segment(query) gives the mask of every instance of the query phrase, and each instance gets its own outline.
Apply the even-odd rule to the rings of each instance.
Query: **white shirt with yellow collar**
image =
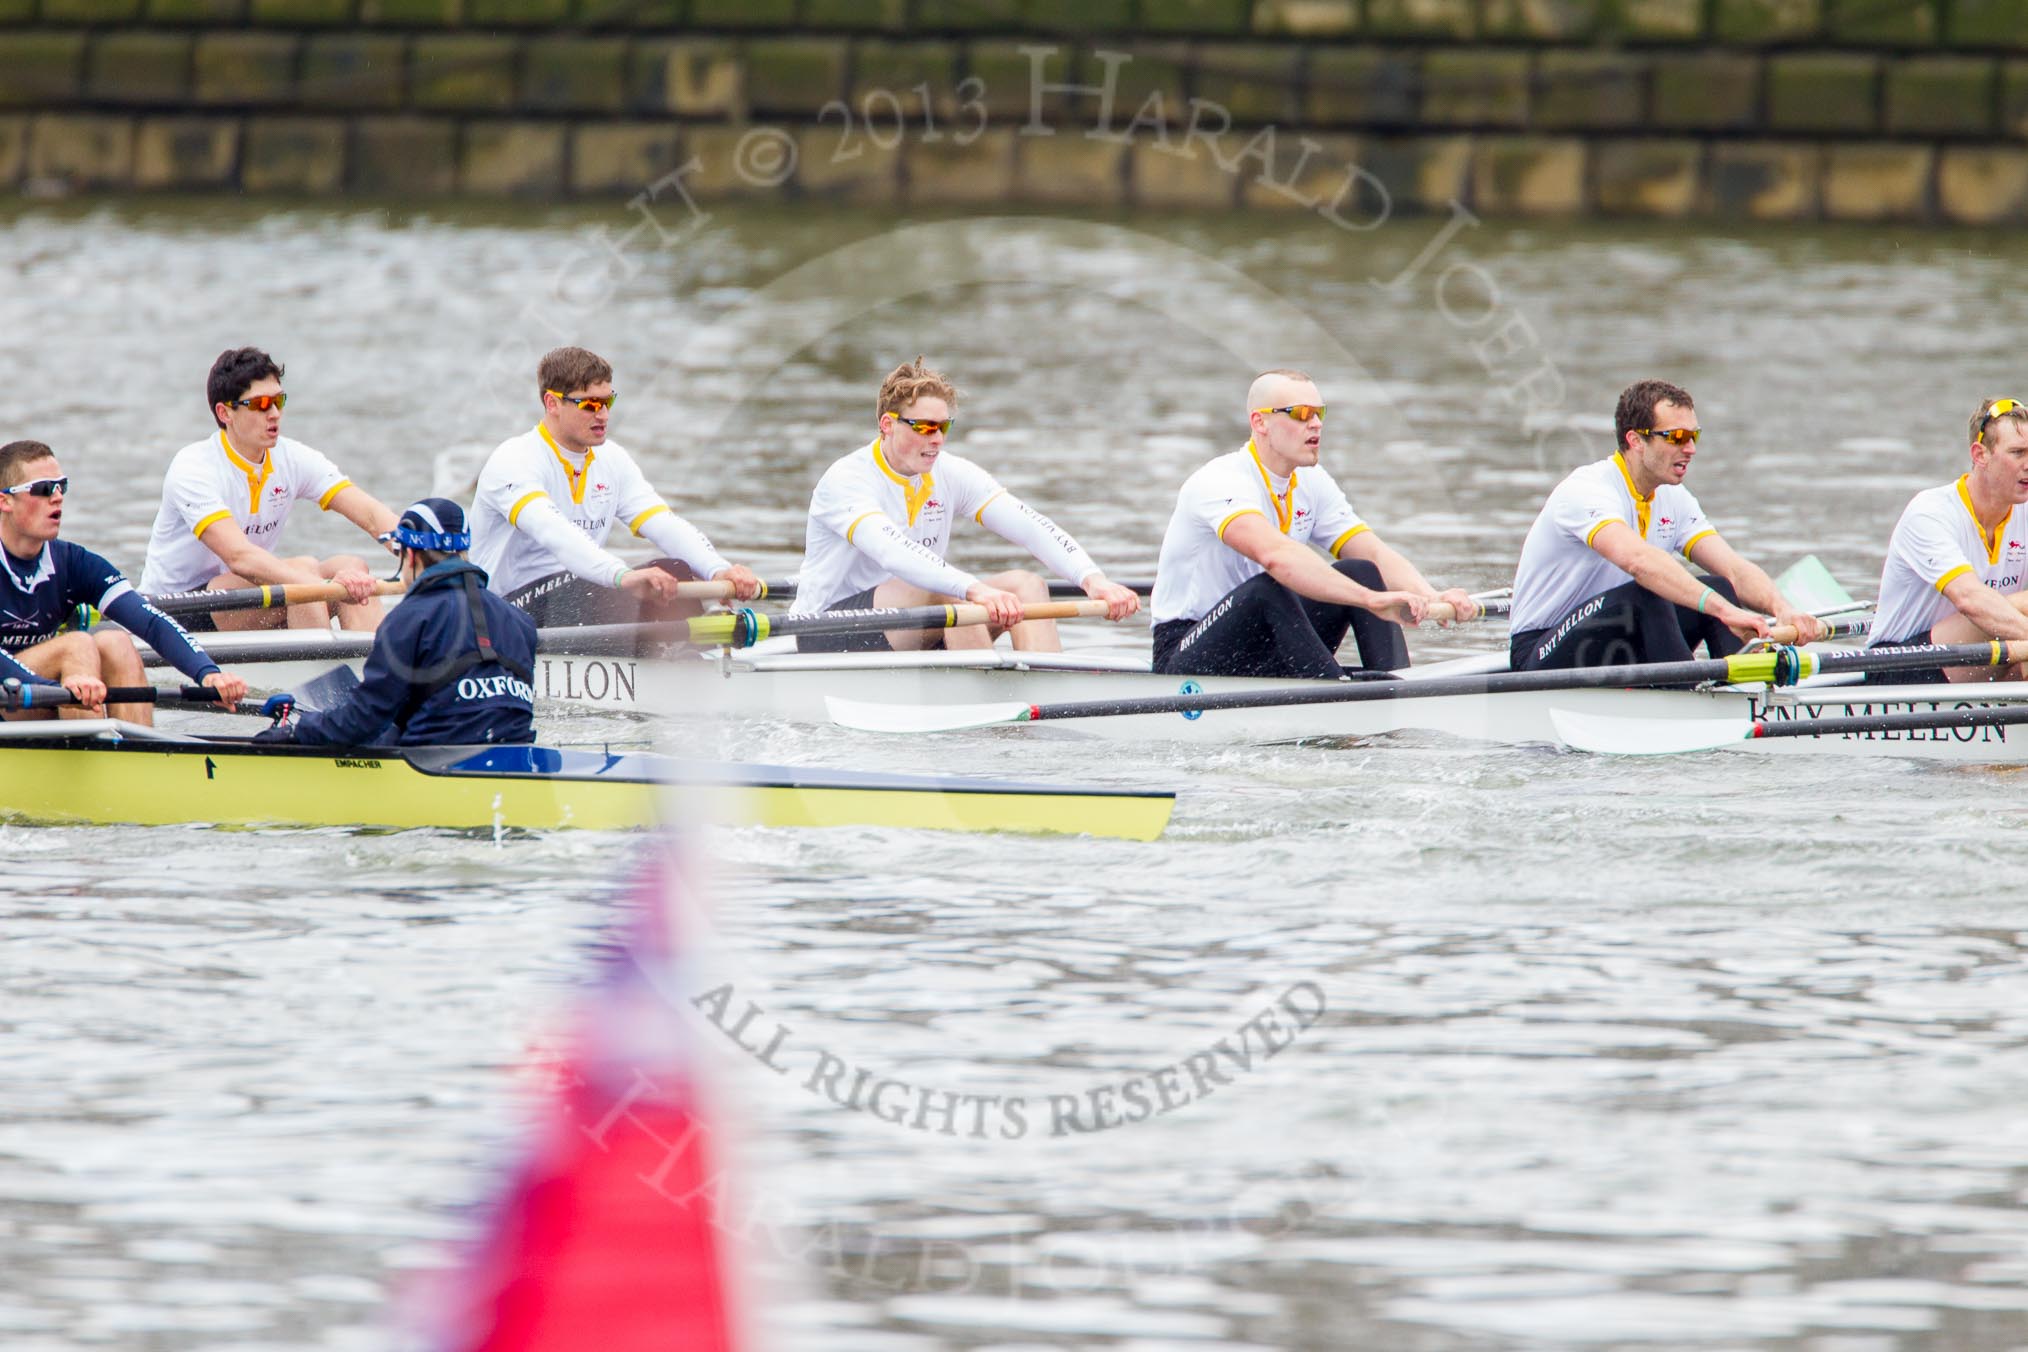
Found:
[[[1899,643],[1921,638],[1940,620],[1958,612],[1943,592],[1953,579],[1966,574],[2006,596],[2022,591],[2028,574],[2028,505],[2017,505],[1990,536],[1980,526],[1971,501],[1967,476],[1916,494],[1897,521],[1888,546],[1871,635],[1875,643]]]
[[[576,456],[561,449],[541,423],[495,448],[481,471],[471,519],[472,561],[489,575],[488,589],[504,596],[562,570],[611,588],[631,567],[603,547],[613,524],[618,520],[705,579],[730,566],[702,532],[676,514],[646,480],[628,451],[610,441]]]
[[[277,554],[279,534],[296,500],[314,500],[322,510],[351,482],[326,456],[288,437],[280,437],[259,465],[246,460],[233,449],[222,428],[210,435],[177,451],[165,475],[161,502],[152,530],[140,589],[151,594],[199,589],[226,571],[220,557],[201,541],[206,529],[230,518],[253,544]]]
[[[1552,492],[1526,535],[1515,578],[1509,631],[1519,633],[1555,626],[1583,602],[1634,579],[1591,547],[1594,537],[1607,525],[1617,521],[1634,529],[1646,542],[1686,558],[1697,541],[1715,533],[1694,496],[1680,485],[1662,484],[1648,498],[1637,494],[1623,456],[1618,453],[1572,471]]]
[[[1300,468],[1279,483],[1271,476],[1250,440],[1242,449],[1213,459],[1193,473],[1184,483],[1161,544],[1150,610],[1153,623],[1200,619],[1233,589],[1265,571],[1259,563],[1223,543],[1223,536],[1232,521],[1245,514],[1263,515],[1292,540],[1315,544],[1336,558],[1351,539],[1369,529],[1330,474],[1319,466]]]
[[[966,516],[1023,548],[1065,580],[1080,584],[1100,570],[1072,537],[1003,488],[981,467],[949,451],[940,452],[929,473],[907,477],[891,469],[877,437],[871,444],[837,460],[825,472],[813,492],[793,614],[816,613],[895,577],[936,594],[961,598],[979,579],[945,562],[953,521]]]

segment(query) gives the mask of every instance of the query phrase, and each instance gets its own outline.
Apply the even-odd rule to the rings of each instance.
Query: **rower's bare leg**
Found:
[[[1987,643],[1992,637],[1963,615],[1954,614],[1936,623],[1931,632],[1932,642],[1949,645]],[[1945,678],[1952,682],[2018,681],[2024,679],[2023,663],[1997,667],[1944,667]]]
[[[218,631],[245,631],[281,628],[288,618],[280,608],[268,609],[247,609],[211,612],[210,618]],[[262,585],[229,572],[212,579],[206,585],[206,589],[224,591],[255,587]]]
[[[1056,621],[1044,619],[1023,621],[1008,630],[1011,646],[1018,651],[1045,652],[1060,652],[1062,647]],[[1049,589],[1047,581],[1035,573],[1023,570],[1012,570],[983,579],[986,585],[1014,593],[1027,605],[1045,602],[1049,599]]]
[[[38,675],[60,681],[77,675],[98,676],[99,662],[97,646],[91,635],[81,632],[70,632],[58,635],[13,654],[16,659]],[[0,716],[12,721],[39,721],[54,717],[73,718],[97,718],[106,716],[103,710],[88,710],[78,705],[64,705],[54,709],[33,709],[8,713]]]
[[[90,635],[96,647],[101,679],[109,686],[139,686],[147,683],[145,666],[130,636],[121,631],[99,630]],[[153,726],[153,704],[108,704],[107,712],[110,717],[148,726]]]
[[[953,603],[957,598],[936,594],[897,579],[891,579],[876,587],[871,604],[876,608],[906,608]],[[898,652],[924,650],[937,646],[937,639],[941,636],[945,648],[982,645],[957,643],[953,641],[958,635],[969,633],[972,629],[950,629],[946,630],[905,630],[885,631],[885,635],[893,649]]]
[[[362,605],[339,601],[335,606],[338,628],[358,632],[372,632],[378,628],[385,614],[385,608],[378,597],[372,597]],[[369,571],[364,560],[357,556],[341,555],[320,561],[309,561],[325,579],[332,579],[342,570]]]

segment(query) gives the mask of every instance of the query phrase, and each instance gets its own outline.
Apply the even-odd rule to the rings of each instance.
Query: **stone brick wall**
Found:
[[[397,197],[758,196],[867,202],[1256,208],[1319,211],[1352,225],[1403,209],[1510,215],[1604,214],[2016,222],[2028,217],[2028,0],[0,0],[0,190],[31,194],[130,189]]]

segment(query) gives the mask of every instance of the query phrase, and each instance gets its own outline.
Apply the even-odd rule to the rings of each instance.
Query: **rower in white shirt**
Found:
[[[1016,569],[981,579],[946,562],[953,521],[965,516],[1024,549],[1067,581],[1107,604],[1108,619],[1121,620],[1139,610],[1139,597],[1130,589],[1111,582],[1072,537],[998,484],[983,468],[943,449],[958,395],[950,380],[918,359],[889,373],[876,400],[878,435],[869,445],[840,458],[827,469],[813,492],[793,614],[929,605],[960,599],[986,607],[991,624],[949,629],[799,637],[802,651],[844,651],[984,648],[1005,631],[1016,650],[1060,651],[1054,620],[1021,620],[1023,605],[1048,598],[1048,583],[1036,573]]]
[[[395,526],[395,513],[356,485],[323,454],[279,433],[287,396],[282,389],[283,367],[265,352],[250,346],[221,353],[208,374],[207,391],[217,431],[177,452],[166,473],[142,578],[142,592],[152,595],[199,590],[226,590],[266,584],[337,583],[346,589],[347,600],[335,605],[339,626],[356,632],[376,629],[384,612],[363,558],[346,553],[325,558],[280,555],[278,538],[295,502],[306,499],[347,519],[375,540]],[[184,616],[183,623],[193,630],[274,628],[284,623],[284,611],[238,610]],[[287,606],[285,623],[292,628],[329,628],[332,614],[323,602]]]
[[[2013,399],[1984,400],[1969,422],[1971,470],[1955,481],[1917,493],[1899,518],[1888,545],[1872,632],[1874,644],[1971,644],[1991,639],[2028,641],[2028,507],[2028,403]],[[1869,674],[1868,680],[1897,684],[1969,680],[2024,679],[2017,665]]]
[[[696,607],[677,603],[676,584],[683,579],[705,578],[729,582],[739,600],[759,597],[763,587],[754,573],[723,558],[703,533],[674,512],[646,479],[627,450],[606,438],[615,396],[610,363],[584,348],[566,347],[547,352],[538,365],[537,380],[543,412],[540,423],[494,448],[481,472],[472,517],[472,561],[489,575],[489,588],[521,608],[541,625],[611,623],[678,614]],[[616,520],[669,556],[637,568],[625,563],[603,546]]]
[[[1365,523],[1320,461],[1325,406],[1315,383],[1302,371],[1281,368],[1258,375],[1248,391],[1249,443],[1200,467],[1184,484],[1162,542],[1152,603],[1155,671],[1164,673],[1333,679],[1406,667],[1409,660],[1402,624],[1420,622],[1430,601],[1444,600],[1461,620],[1477,615],[1477,604],[1461,589],[1439,591]],[[1358,647],[1358,664],[1341,665],[1337,653],[1349,630]]]
[[[1767,573],[1735,552],[1709,523],[1695,497],[1682,485],[1701,434],[1691,396],[1679,386],[1645,379],[1622,391],[1615,411],[1616,454],[1572,471],[1549,496],[1524,541],[1514,585],[1510,627],[1510,669],[1540,670],[1688,660],[1700,641],[1713,658],[1738,652],[1747,638],[1767,638],[1772,624],[1793,625],[1803,643],[1823,637],[1821,622],[1787,602]],[[1693,576],[1683,559],[1706,571]]]

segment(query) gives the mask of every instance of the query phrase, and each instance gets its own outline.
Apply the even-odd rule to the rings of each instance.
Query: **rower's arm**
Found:
[[[1996,591],[1968,571],[1957,575],[1944,585],[1943,595],[1960,613],[1990,637],[2007,640],[2028,639],[2028,617],[2019,608],[2022,598],[2010,598]]]
[[[517,506],[510,518],[510,526],[526,533],[546,550],[564,567],[580,578],[607,587],[618,587],[621,578],[632,570],[626,563],[594,543],[566,517],[544,493],[532,493]]]
[[[218,665],[172,617],[155,607],[122,580],[101,597],[99,607],[103,615],[142,639],[160,656],[193,681],[201,683],[205,676],[220,670]]]
[[[1597,529],[1589,544],[1597,553],[1629,575],[1646,590],[1680,606],[1710,614],[1730,628],[1751,630],[1765,635],[1765,618],[1730,602],[1699,581],[1678,558],[1648,542],[1623,521],[1611,520]],[[1719,540],[1713,534],[1700,541],[1692,555],[1700,553]]]
[[[10,653],[0,649],[0,680],[10,679],[18,681],[25,685],[37,685],[56,686],[62,683],[41,675],[22,663]]]
[[[1419,619],[1421,596],[1400,591],[1373,591],[1327,565],[1316,552],[1280,533],[1261,512],[1249,511],[1230,520],[1220,538],[1223,544],[1257,563],[1278,582],[1305,598],[1331,604],[1352,605],[1380,612],[1413,599],[1416,604],[1411,609],[1412,619]]]
[[[850,524],[846,533],[848,542],[893,576],[934,594],[968,598],[972,589],[981,585],[978,578],[948,563],[927,546],[909,536],[881,512],[869,511]]]
[[[682,562],[699,578],[710,578],[733,566],[715,548],[703,531],[658,500],[653,506],[635,515],[629,524],[634,535],[646,538],[666,555]]]
[[[1822,637],[1822,623],[1807,612],[1797,609],[1783,596],[1770,576],[1761,568],[1735,551],[1713,530],[1698,536],[1688,551],[1690,561],[1707,572],[1730,581],[1741,600],[1749,607],[1773,617],[1777,623],[1797,627],[1802,642],[1810,642]]]
[[[977,519],[981,525],[1021,548],[1065,580],[1082,586],[1088,578],[1103,572],[1077,541],[1048,518],[1005,490],[998,492],[977,511]]]
[[[217,556],[226,570],[252,583],[265,584],[321,584],[325,580],[317,570],[293,565],[251,541],[235,521],[227,517],[209,524],[198,539]]]
[[[397,515],[388,507],[356,485],[348,484],[337,492],[325,506],[326,510],[335,512],[378,541],[378,537],[394,529],[398,520]]]

